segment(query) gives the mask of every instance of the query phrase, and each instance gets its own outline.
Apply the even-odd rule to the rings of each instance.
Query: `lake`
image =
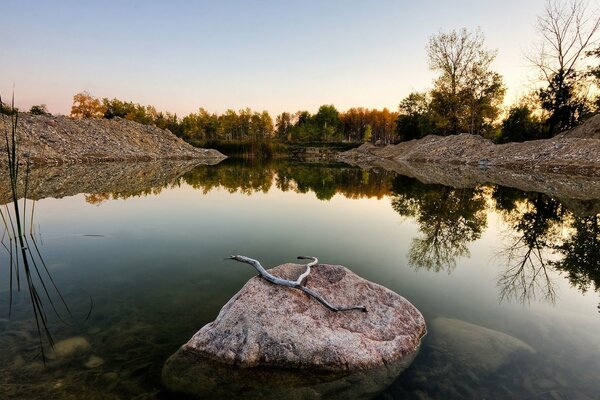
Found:
[[[178,398],[160,388],[160,374],[164,361],[204,325],[214,319],[223,305],[256,273],[251,267],[223,259],[231,254],[250,255],[270,267],[295,260],[297,255],[314,255],[323,263],[344,265],[362,277],[385,286],[409,299],[423,314],[430,329],[413,364],[382,392],[373,396],[379,399],[474,398],[600,399],[600,199],[553,198],[545,194],[491,185],[462,188],[431,184],[380,169],[368,171],[339,164],[306,164],[284,161],[259,164],[228,160],[216,166],[195,166],[184,163],[152,163],[51,167],[32,171],[28,198],[36,199],[33,224],[25,223],[49,273],[39,263],[41,280],[34,276],[47,316],[47,328],[56,343],[69,339],[74,351],[62,342],[62,355],[52,351],[45,341],[45,367],[42,359],[36,322],[23,275],[18,293],[14,274],[11,306],[10,253],[2,247],[0,259],[0,399],[57,398],[163,399]],[[10,240],[5,234],[1,242],[8,246]],[[46,298],[43,281],[53,304]]]

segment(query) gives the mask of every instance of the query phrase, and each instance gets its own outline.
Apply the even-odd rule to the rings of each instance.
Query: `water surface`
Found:
[[[218,166],[159,167],[141,164],[119,167],[121,177],[115,181],[72,178],[55,171],[35,171],[40,177],[29,197],[36,198],[34,234],[43,258],[72,313],[68,314],[51,291],[62,322],[47,305],[49,329],[55,341],[83,336],[92,348],[64,358],[50,356],[44,368],[40,354],[37,332],[27,289],[13,295],[13,313],[8,320],[9,293],[8,252],[0,252],[0,392],[3,398],[175,398],[160,388],[160,373],[164,360],[199,329],[215,318],[219,310],[255,273],[249,266],[222,260],[231,253],[256,257],[269,267],[294,260],[297,255],[315,255],[324,263],[345,265],[358,274],[398,292],[418,307],[428,322],[457,320],[504,333],[532,347],[532,352],[516,352],[492,367],[466,363],[463,355],[436,348],[432,331],[425,339],[415,363],[378,397],[382,399],[419,398],[599,398],[600,344],[599,288],[600,284],[600,201],[552,198],[546,194],[490,185],[462,188],[430,184],[382,170],[367,171],[342,165],[323,165],[282,162],[250,166],[229,159]],[[103,359],[101,366],[85,367],[92,354]],[[492,359],[497,356],[492,348],[481,357]]]

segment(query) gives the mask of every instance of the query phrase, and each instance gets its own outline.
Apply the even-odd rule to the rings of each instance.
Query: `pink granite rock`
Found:
[[[350,372],[369,369],[393,363],[415,353],[426,330],[424,318],[412,304],[401,296],[384,287],[363,279],[342,266],[322,264],[314,267],[305,285],[318,292],[331,303],[337,306],[362,305],[367,306],[368,312],[355,311],[333,312],[301,291],[272,284],[259,277],[254,277],[223,307],[215,321],[208,324],[195,334],[173,357],[180,357],[186,354],[244,368],[263,366],[338,372]],[[284,264],[270,270],[273,275],[288,279],[296,279],[304,270],[304,265]]]

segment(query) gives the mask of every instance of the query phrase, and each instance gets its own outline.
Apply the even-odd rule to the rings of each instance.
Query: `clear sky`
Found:
[[[266,109],[274,115],[282,111],[315,110],[322,104],[334,104],[340,111],[355,106],[397,109],[398,102],[411,91],[428,89],[434,76],[428,69],[425,47],[430,36],[440,31],[461,28],[482,29],[488,46],[499,50],[494,69],[502,74],[509,89],[507,100],[512,101],[525,92],[525,86],[535,75],[522,54],[535,43],[535,18],[543,11],[544,0],[371,1],[367,0],[193,1],[58,1],[0,0],[0,90],[4,98],[10,96],[14,82],[17,106],[28,109],[33,104],[45,103],[52,113],[69,114],[73,93],[86,90],[98,97],[108,97],[154,105],[159,109],[184,115],[201,107],[220,113],[229,108]]]

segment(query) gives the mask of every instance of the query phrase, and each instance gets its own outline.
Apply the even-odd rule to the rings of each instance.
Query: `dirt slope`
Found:
[[[356,149],[340,154],[337,160],[363,166],[384,160],[399,163],[413,163],[411,162],[478,166],[483,168],[500,167],[508,169],[553,172],[572,175],[600,176],[600,139],[594,138],[598,133],[592,129],[592,124],[600,125],[600,117],[594,117],[587,122],[591,125],[584,129],[583,125],[570,132],[564,133],[552,139],[497,145],[479,136],[465,134],[443,137],[431,135],[421,139],[383,147],[376,147],[370,144],[365,144]]]
[[[111,119],[75,119],[63,116],[41,116],[23,113],[19,114],[18,131],[21,145],[18,149],[22,159],[28,154],[32,164],[81,163],[103,161],[120,161],[170,159],[196,159],[200,162],[215,163],[227,157],[215,150],[195,148],[174,135],[169,131],[119,118]],[[0,121],[0,132],[2,136],[0,143],[0,162],[6,162],[4,133],[9,123],[8,117],[1,116]]]

